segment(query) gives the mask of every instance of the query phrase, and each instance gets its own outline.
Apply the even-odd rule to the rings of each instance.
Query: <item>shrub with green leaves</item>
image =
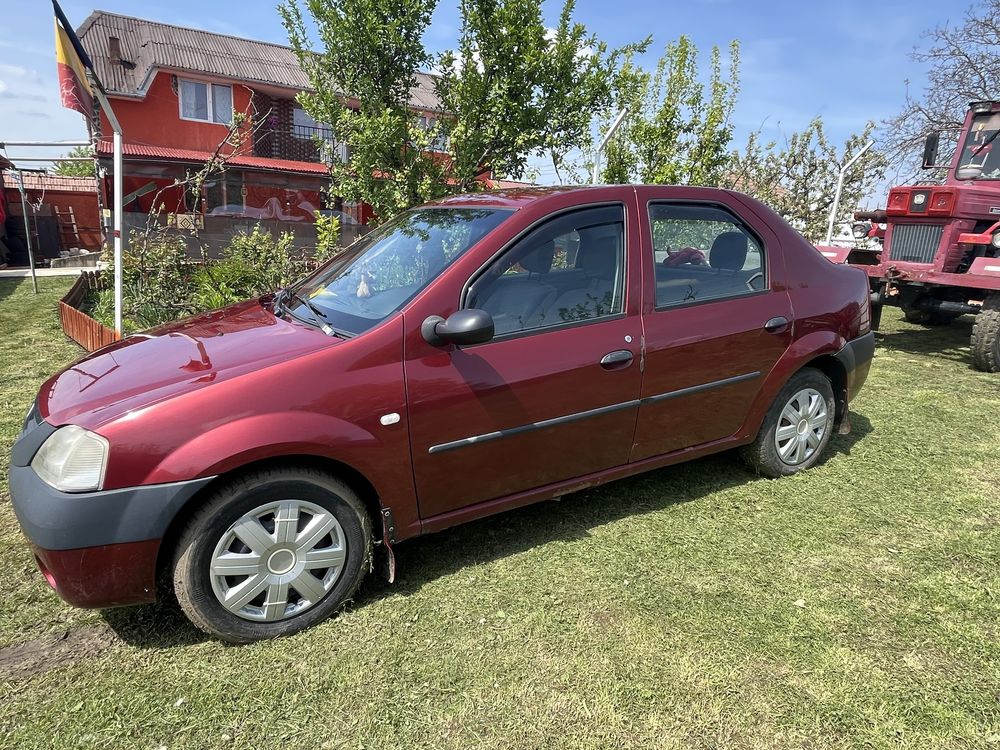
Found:
[[[146,329],[189,315],[214,309],[272,292],[292,283],[338,252],[339,220],[335,217],[324,217],[322,227],[316,227],[320,236],[315,254],[308,256],[296,250],[292,233],[284,232],[276,236],[257,225],[252,231],[235,234],[217,261],[204,257],[200,263],[188,259],[183,237],[165,227],[156,226],[145,232],[133,232],[123,257],[123,330],[127,333]],[[109,326],[114,324],[114,293],[111,284],[88,299],[87,307],[96,319]],[[113,258],[109,258],[107,277],[114,274]]]

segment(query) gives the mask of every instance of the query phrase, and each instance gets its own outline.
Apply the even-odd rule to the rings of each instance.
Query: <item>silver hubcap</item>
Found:
[[[298,614],[316,605],[332,588],[340,577],[347,555],[347,543],[341,526],[332,513],[318,505],[300,500],[283,500],[263,505],[242,516],[223,535],[212,554],[210,575],[215,596],[226,609],[244,619],[259,621],[278,621]]]
[[[811,388],[807,388],[795,393],[782,410],[775,433],[775,447],[779,457],[785,464],[793,466],[802,464],[813,456],[821,444],[829,427],[830,419],[825,398],[817,391]]]

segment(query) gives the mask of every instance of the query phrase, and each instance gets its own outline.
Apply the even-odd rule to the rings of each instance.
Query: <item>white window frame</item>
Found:
[[[179,118],[188,121],[220,125],[228,128],[234,115],[233,98],[233,86],[229,84],[221,84],[193,78],[186,78],[178,77],[177,93]],[[185,116],[183,108],[183,83],[200,84],[206,86],[207,104],[207,119]],[[231,107],[229,123],[214,121],[214,99],[212,87],[223,87],[230,89],[230,97]]]

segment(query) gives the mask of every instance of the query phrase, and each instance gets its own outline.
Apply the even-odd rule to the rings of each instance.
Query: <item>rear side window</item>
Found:
[[[590,321],[620,314],[623,310],[625,260],[624,231],[624,208],[618,204],[578,210],[562,214],[544,223],[516,242],[480,274],[469,287],[465,302],[465,307],[484,309],[492,315],[498,335]]]
[[[766,289],[765,253],[762,243],[734,214],[719,206],[699,204],[652,203],[649,207],[656,285],[656,304],[658,308],[752,294]]]

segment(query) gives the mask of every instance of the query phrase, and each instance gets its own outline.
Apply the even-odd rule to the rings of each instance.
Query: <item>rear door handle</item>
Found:
[[[627,365],[631,363],[633,359],[633,355],[631,351],[627,350],[616,350],[605,355],[600,361],[600,365],[607,369],[611,369],[617,366]]]
[[[788,319],[782,316],[779,316],[772,318],[765,323],[763,327],[766,332],[778,334],[785,331],[789,324]]]

